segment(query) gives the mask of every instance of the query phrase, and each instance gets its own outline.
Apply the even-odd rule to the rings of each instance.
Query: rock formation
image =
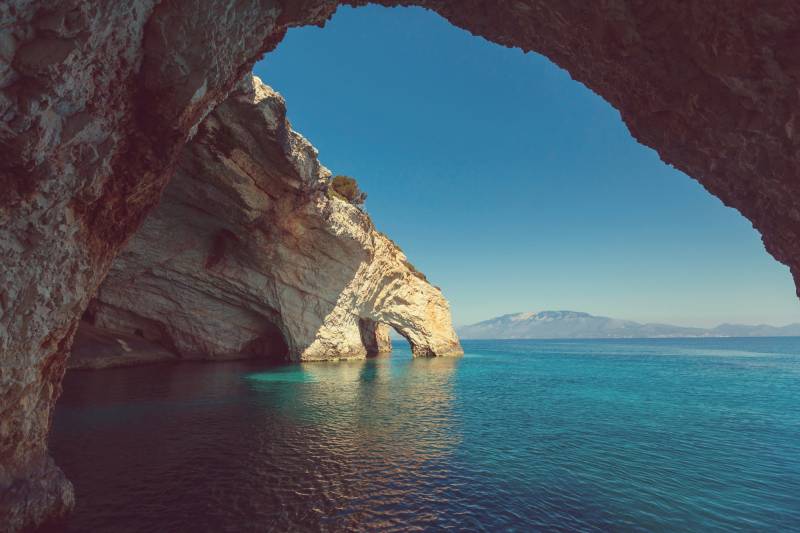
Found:
[[[177,355],[155,343],[150,342],[138,335],[102,329],[82,321],[76,332],[68,365],[68,369],[100,369],[116,367],[136,366],[145,364],[179,360]]]
[[[103,2],[98,0],[6,0],[0,6],[0,334],[0,522],[9,530],[37,524],[70,508],[71,488],[47,455],[46,440],[52,407],[58,395],[71,340],[80,318],[117,253],[158,201],[186,141],[262,54],[276,46],[289,26],[323,23],[336,7],[336,0],[212,0]],[[750,219],[762,234],[767,251],[790,267],[797,283],[800,279],[800,156],[797,117],[800,106],[800,5],[794,0],[751,2],[645,0],[513,0],[421,0],[414,2],[384,0],[385,5],[421,5],[431,7],[457,25],[498,43],[543,53],[615,106],[635,137]]]
[[[97,327],[138,335],[171,349],[183,357],[225,358],[246,355],[312,360],[364,357],[370,352],[389,349],[387,324],[408,339],[415,355],[447,355],[461,353],[443,294],[410,265],[402,251],[388,238],[376,230],[365,212],[328,192],[330,172],[317,161],[316,150],[287,124],[283,98],[250,74],[205,120],[179,159],[176,170],[159,203],[114,262],[87,313]]]

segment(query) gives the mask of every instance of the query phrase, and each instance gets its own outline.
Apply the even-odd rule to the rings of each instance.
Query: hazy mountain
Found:
[[[800,324],[795,323],[779,327],[768,325],[751,325],[729,324],[725,323],[711,329],[712,336],[730,336],[749,337],[772,336],[800,336]]]
[[[559,338],[647,338],[670,337],[738,337],[761,336],[800,336],[800,324],[792,324],[785,326],[723,324],[711,329],[677,326],[665,324],[644,323],[591,315],[587,313],[570,311],[540,311],[505,315],[456,329],[462,339],[515,339],[538,338],[550,339]]]

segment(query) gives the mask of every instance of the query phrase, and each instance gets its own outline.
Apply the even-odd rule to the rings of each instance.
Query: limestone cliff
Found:
[[[49,457],[45,439],[77,323],[116,255],[157,203],[184,146],[205,116],[219,104],[261,55],[275,47],[289,27],[323,23],[337,7],[336,0],[210,0],[105,2],[97,0],[4,0],[0,8],[0,363],[0,529],[19,529],[65,512],[72,503],[71,487]],[[435,10],[457,25],[500,44],[543,53],[616,107],[634,136],[748,218],[762,234],[767,251],[791,268],[797,285],[800,280],[800,135],[796,132],[800,104],[800,4],[794,0],[727,2],[720,0],[612,0],[592,3],[585,0],[383,0],[384,5],[421,5]]]
[[[225,358],[246,355],[312,360],[365,357],[368,353],[387,348],[385,326],[392,326],[410,341],[414,355],[448,355],[462,352],[452,327],[448,305],[441,293],[410,265],[400,248],[378,231],[364,211],[327,192],[330,172],[318,162],[316,150],[287,124],[283,97],[249,74],[228,99],[206,118],[178,161],[176,171],[156,208],[114,262],[87,313],[96,326],[142,336],[187,357]]]

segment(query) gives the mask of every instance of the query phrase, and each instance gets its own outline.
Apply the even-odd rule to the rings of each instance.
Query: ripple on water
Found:
[[[796,339],[703,339],[644,341],[467,341],[464,359],[412,360],[402,345],[393,357],[363,361],[264,368],[248,363],[194,364],[69,373],[50,439],[54,456],[75,484],[79,504],[67,527],[72,531],[457,530],[494,531],[499,529],[608,531],[699,530],[792,530],[800,524],[800,415],[795,404],[800,392],[800,341]]]

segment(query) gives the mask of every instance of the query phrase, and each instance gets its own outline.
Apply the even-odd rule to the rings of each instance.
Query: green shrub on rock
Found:
[[[329,194],[339,198],[357,206],[363,205],[367,197],[366,193],[361,191],[355,179],[349,176],[341,175],[337,175],[332,178],[328,189]]]

